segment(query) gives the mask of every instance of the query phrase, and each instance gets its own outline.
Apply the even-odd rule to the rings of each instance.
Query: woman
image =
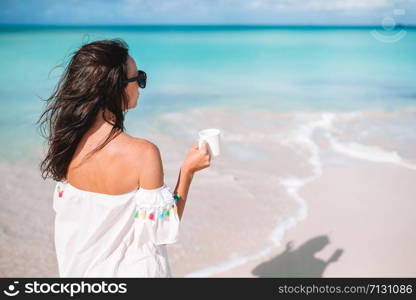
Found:
[[[86,44],[74,53],[64,73],[39,119],[41,131],[48,140],[48,152],[40,166],[43,178],[51,177],[57,181],[53,196],[53,207],[56,213],[55,224],[55,243],[60,277],[172,277],[165,245],[176,242],[190,184],[196,171],[209,167],[211,158],[205,141],[200,151],[196,141],[181,165],[177,182],[174,192],[165,184],[162,163],[158,147],[150,141],[130,136],[124,132],[124,115],[127,110],[136,107],[140,89],[146,86],[146,74],[137,68],[135,61],[128,53],[128,46],[122,39],[96,41]]]

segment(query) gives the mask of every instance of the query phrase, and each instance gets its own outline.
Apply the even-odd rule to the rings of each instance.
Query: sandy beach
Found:
[[[333,166],[325,168],[324,175],[300,190],[301,196],[308,200],[308,217],[296,226],[287,231],[281,246],[266,256],[230,270],[214,275],[218,277],[382,277],[414,277],[416,273],[416,261],[414,257],[416,245],[414,238],[414,212],[416,208],[414,183],[416,178],[415,172],[393,165],[372,163],[359,167],[339,167]]]
[[[130,134],[148,139],[159,145],[164,165],[166,185],[175,186],[181,161],[196,139],[197,130],[212,127],[221,128],[221,155],[212,161],[211,167],[196,174],[190,190],[182,221],[179,242],[168,246],[173,277],[292,277],[357,277],[416,276],[416,262],[412,256],[416,249],[413,237],[416,185],[416,145],[398,139],[394,124],[408,125],[415,121],[415,109],[386,113],[381,111],[340,113],[328,112],[279,113],[267,111],[240,112],[235,110],[204,108],[186,112],[165,114],[147,126],[153,130],[143,132],[137,126]],[[54,277],[58,275],[53,240],[54,214],[52,204],[53,181],[41,179],[35,163],[23,162],[0,162],[0,200],[0,276],[7,277],[25,276]]]

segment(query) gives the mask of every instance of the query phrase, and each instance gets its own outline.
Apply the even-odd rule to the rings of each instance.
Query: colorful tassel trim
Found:
[[[172,215],[171,210],[172,208],[174,213],[177,215],[177,206],[173,204],[170,209],[163,209],[163,210],[159,212],[159,210],[155,209],[147,211],[144,208],[135,210],[134,215],[135,218],[144,219],[154,220],[156,219],[160,219],[171,216]]]
[[[63,194],[63,189],[62,191],[59,185],[58,185],[56,190],[58,194],[59,198],[62,198]]]

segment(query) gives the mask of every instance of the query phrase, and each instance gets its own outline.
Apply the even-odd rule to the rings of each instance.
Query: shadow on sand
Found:
[[[329,243],[329,239],[327,235],[321,235],[307,241],[296,249],[293,250],[293,240],[287,243],[285,251],[277,256],[256,266],[252,271],[252,274],[259,277],[322,277],[325,270],[328,265],[337,261],[343,253],[343,249],[337,249],[327,261],[315,257],[314,255],[326,247]]]

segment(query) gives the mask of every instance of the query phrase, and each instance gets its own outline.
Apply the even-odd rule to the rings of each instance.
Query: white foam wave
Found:
[[[378,162],[392,163],[404,167],[411,169],[416,170],[416,165],[411,164],[407,162],[395,151],[390,152],[383,149],[377,146],[373,146],[360,144],[355,142],[341,142],[330,134],[328,131],[325,135],[330,142],[332,149],[337,152],[351,157],[369,161]]]

